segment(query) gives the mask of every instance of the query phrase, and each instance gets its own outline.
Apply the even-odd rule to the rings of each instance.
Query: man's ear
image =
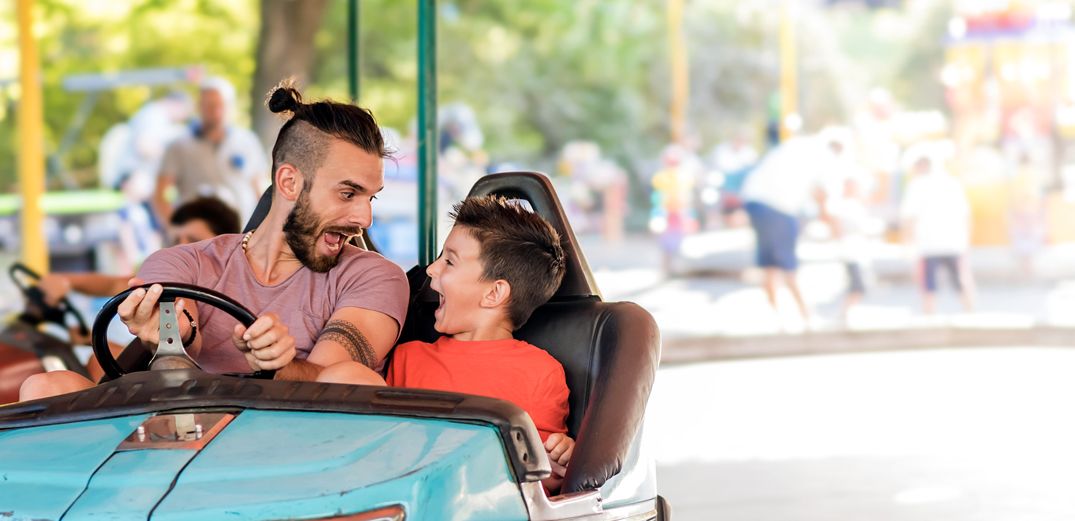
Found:
[[[490,284],[481,302],[481,306],[487,308],[492,308],[504,306],[510,301],[511,293],[511,285],[505,280],[499,279]]]
[[[293,202],[297,200],[304,187],[305,178],[301,172],[294,166],[289,163],[284,163],[279,166],[274,174],[274,184],[278,192],[287,200]]]

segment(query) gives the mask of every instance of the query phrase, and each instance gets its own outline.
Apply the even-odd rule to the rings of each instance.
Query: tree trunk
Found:
[[[258,42],[255,72],[251,95],[251,118],[253,129],[270,152],[283,121],[265,107],[264,100],[268,91],[284,78],[293,76],[304,86],[309,77],[314,48],[314,37],[320,27],[328,0],[261,0],[261,25]]]

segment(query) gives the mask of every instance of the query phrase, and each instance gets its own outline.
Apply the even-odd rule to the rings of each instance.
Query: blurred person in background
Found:
[[[119,233],[121,254],[118,259],[124,270],[130,271],[147,256],[162,246],[163,223],[156,221],[151,203],[162,158],[169,144],[187,133],[186,122],[192,114],[192,102],[185,93],[177,91],[146,103],[126,121],[112,126],[102,138],[99,148],[98,170],[101,177],[100,181],[103,188],[122,191],[126,205],[119,210]]]
[[[794,137],[782,143],[764,156],[759,164],[745,180],[741,196],[756,238],[756,263],[763,271],[764,289],[772,309],[778,310],[778,289],[781,284],[787,287],[805,324],[810,325],[810,313],[797,283],[796,274],[799,263],[796,250],[800,229],[799,218],[814,208],[818,213],[818,217],[835,229],[826,204],[827,192],[843,170],[838,160],[847,149],[848,141],[841,130],[827,129],[816,136]]]
[[[927,152],[912,157],[911,175],[900,208],[901,221],[919,258],[918,273],[923,299],[923,311],[930,315],[936,310],[936,292],[938,285],[938,274],[943,268],[960,295],[963,308],[968,311],[973,309],[973,280],[967,264],[966,255],[969,245],[971,218],[970,206],[963,186]]]
[[[695,232],[697,226],[693,213],[694,193],[697,181],[696,172],[685,159],[687,152],[684,148],[677,145],[669,145],[662,154],[662,168],[652,177],[652,212],[650,222],[650,230],[658,235],[662,256],[662,269],[667,274],[672,272],[674,260],[686,235]]]
[[[216,196],[236,211],[243,220],[251,215],[261,194],[269,180],[266,153],[255,134],[249,130],[232,125],[229,119],[235,103],[235,91],[231,84],[222,78],[210,77],[201,83],[198,107],[200,119],[188,135],[173,142],[165,152],[153,196],[153,207],[160,222],[167,222],[172,214],[173,204],[180,204],[199,197]],[[168,196],[173,187],[175,191],[174,201],[170,202]]]
[[[1034,271],[1033,263],[1034,257],[1041,249],[1046,239],[1046,219],[1043,192],[1045,181],[1041,170],[1033,161],[1027,152],[1020,154],[1015,170],[1009,181],[1009,227],[1010,241],[1022,275],[1028,277],[1032,276]]]
[[[842,310],[842,317],[845,323],[849,323],[852,311],[862,300],[866,291],[865,274],[869,267],[869,248],[866,235],[871,218],[866,203],[866,190],[861,176],[853,173],[844,176],[832,195],[827,198],[828,211],[833,223],[832,232],[838,248],[838,257],[844,264],[848,281],[848,286]]]
[[[733,139],[720,143],[714,148],[710,155],[711,164],[715,172],[719,177],[719,201],[718,205],[721,216],[725,225],[734,225],[741,224],[742,220],[735,217],[742,214],[742,201],[740,195],[741,190],[747,175],[758,161],[758,154],[747,138],[746,131],[737,134]],[[712,187],[714,183],[711,178],[708,183]]]

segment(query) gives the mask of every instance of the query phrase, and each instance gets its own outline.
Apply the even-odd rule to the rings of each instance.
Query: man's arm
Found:
[[[361,371],[373,381],[381,378],[372,368],[379,366],[393,346],[398,335],[399,325],[394,319],[385,314],[367,309],[350,307],[341,309],[334,313],[320,333],[307,360],[295,360],[277,372],[276,379],[314,381],[323,368],[343,362],[358,362],[351,365],[353,370]]]

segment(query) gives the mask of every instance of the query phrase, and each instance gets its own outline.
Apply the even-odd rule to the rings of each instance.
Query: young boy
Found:
[[[513,337],[513,331],[522,326],[536,308],[547,301],[559,286],[565,271],[564,255],[558,234],[546,220],[500,197],[468,198],[453,208],[454,226],[446,239],[442,255],[427,268],[431,288],[440,295],[440,304],[434,313],[436,330],[444,335],[432,344],[415,341],[396,346],[387,374],[387,385],[448,391],[493,397],[512,402],[529,413],[545,444],[554,474],[542,483],[549,491],[559,488],[575,442],[565,434],[569,392],[562,365],[544,350]],[[373,384],[384,383],[355,378],[344,366],[323,370],[318,381]]]

